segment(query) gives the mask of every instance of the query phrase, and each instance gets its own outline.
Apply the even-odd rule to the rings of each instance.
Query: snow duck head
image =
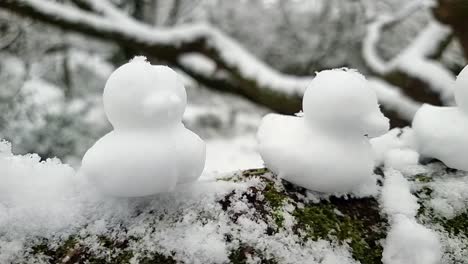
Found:
[[[308,125],[318,129],[323,129],[332,134],[365,135],[372,137],[378,136],[387,132],[389,128],[389,120],[381,113],[375,92],[369,86],[365,77],[355,70],[341,69],[327,70],[319,72],[308,87],[303,98],[303,108],[305,121]]]
[[[135,57],[134,59],[115,70],[109,78],[104,89],[103,101],[106,114],[110,122],[114,128],[119,129],[158,128],[173,124],[180,123],[185,109],[187,98],[186,92],[182,82],[175,71],[166,66],[154,66],[147,62],[145,57]]]

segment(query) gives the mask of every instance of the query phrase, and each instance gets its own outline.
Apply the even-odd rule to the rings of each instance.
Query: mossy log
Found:
[[[218,179],[215,183],[222,184],[226,182],[246,184],[245,188],[234,190],[216,199],[217,206],[226,213],[229,224],[236,226],[244,216],[237,208],[241,205],[251,211],[250,220],[264,223],[268,226],[264,231],[264,236],[273,238],[287,229],[305,242],[311,241],[325,240],[348,248],[353,258],[363,264],[381,263],[383,244],[389,226],[388,222],[379,205],[378,198],[372,197],[366,198],[340,197],[330,196],[324,199],[311,198],[310,192],[279,179],[266,169],[251,169]],[[86,244],[87,235],[80,231],[54,243],[45,238],[39,239],[31,245],[29,254],[34,258],[53,263],[189,263],[178,258],[176,252],[160,252],[150,248],[146,251],[135,253],[131,245],[142,243],[141,238],[127,231],[127,227],[123,224],[114,228],[121,234],[117,237],[105,234],[97,237],[95,248],[91,248]],[[437,177],[458,177],[456,171],[440,166],[437,172],[417,175],[411,179],[421,206],[418,219],[423,224],[461,243],[455,253],[448,247],[444,247],[444,263],[468,263],[463,254],[468,253],[468,209],[449,219],[439,216],[426,206],[432,195],[431,185]],[[238,241],[231,248],[228,258],[230,263],[245,263],[249,260],[255,259],[257,263],[284,263],[279,259],[261,251],[249,241],[235,233],[226,233],[223,241],[228,244],[233,241]],[[223,222],[215,216],[201,212],[197,217],[201,223]],[[155,215],[153,225],[158,225],[164,213],[153,210],[148,213]],[[185,217],[182,210],[181,219]]]

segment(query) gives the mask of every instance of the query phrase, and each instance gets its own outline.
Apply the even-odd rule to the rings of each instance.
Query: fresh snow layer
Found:
[[[105,113],[114,129],[95,143],[85,154],[82,161],[81,174],[86,177],[100,190],[108,195],[119,196],[144,196],[173,190],[178,183],[187,183],[197,180],[203,171],[205,160],[205,144],[196,134],[185,128],[181,121],[186,105],[187,97],[185,89],[181,81],[175,72],[166,66],[154,66],[150,64],[142,57],[138,57],[120,67],[111,74],[105,86],[103,98]]]
[[[353,70],[339,69],[319,72],[307,89],[303,99],[304,117],[285,116],[273,114],[267,115],[262,121],[258,131],[259,151],[267,167],[284,179],[311,190],[330,193],[339,192],[350,192],[366,182],[372,177],[374,165],[373,153],[366,135],[372,137],[381,135],[388,130],[388,120],[380,111],[375,93],[370,87],[364,76]]]
[[[178,262],[193,263],[227,263],[230,252],[239,248],[241,242],[245,242],[269,258],[273,258],[279,263],[328,263],[355,264],[348,247],[322,240],[304,242],[303,238],[293,232],[294,222],[285,220],[285,230],[280,231],[273,236],[268,234],[269,223],[258,217],[258,212],[242,197],[251,186],[259,188],[265,183],[254,177],[240,183],[213,180],[199,181],[193,184],[178,185],[173,192],[138,198],[115,198],[102,196],[68,166],[56,160],[41,162],[36,155],[17,156],[11,153],[11,145],[1,141],[0,146],[0,206],[0,263],[9,263],[13,261],[24,263],[37,263],[40,259],[40,254],[31,255],[25,250],[47,238],[50,247],[57,246],[65,241],[72,235],[83,246],[105,257],[106,252],[102,252],[102,236],[118,240],[130,237],[129,248],[134,254],[131,263],[137,263],[141,257],[156,252],[163,255],[170,256]],[[234,204],[228,211],[224,210],[219,202],[229,194]],[[233,241],[226,240],[226,234],[230,234],[237,239]],[[232,221],[232,215],[239,215],[237,221]]]
[[[382,190],[382,202],[383,210],[386,214],[390,216],[397,215],[403,215],[409,218],[413,218],[416,216],[419,205],[415,196],[411,194],[410,190],[410,186],[408,182],[399,171],[393,169],[389,169],[385,171],[384,187]]]
[[[419,206],[417,198],[411,194],[410,186],[408,182],[399,171],[392,169],[387,169],[385,172],[384,186],[382,190],[382,198],[381,196],[383,210],[390,219],[390,230],[385,241],[382,260],[383,264],[417,264],[422,263],[435,264],[440,263],[441,255],[441,247],[439,239],[436,233],[420,224],[415,220]]]
[[[439,264],[441,257],[441,247],[438,236],[432,231],[417,223],[414,219],[399,215],[394,220],[385,242],[382,260],[383,264]]]
[[[406,171],[409,175],[419,169],[421,171],[423,170],[419,164],[419,154],[414,149],[414,137],[413,130],[407,127],[402,129],[398,128],[394,128],[387,133],[379,137],[373,138],[370,140],[374,153],[376,167],[384,165],[384,167],[396,169],[406,174]]]
[[[465,161],[468,154],[468,106],[466,102],[468,101],[468,92],[466,92],[468,85],[468,65],[460,74],[455,83],[455,92],[456,100],[459,105],[454,107],[440,107],[424,104],[418,111],[413,121],[412,125],[414,129],[417,148],[422,156],[439,159],[450,167],[462,170],[468,171],[468,163]]]
[[[417,166],[419,161],[419,154],[415,151],[411,149],[393,149],[388,152],[386,156],[385,166],[391,168],[393,168],[399,170],[403,170],[408,167],[411,166]]]

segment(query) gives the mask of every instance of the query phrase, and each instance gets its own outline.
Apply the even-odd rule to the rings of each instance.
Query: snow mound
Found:
[[[330,193],[341,192],[351,192],[370,180],[373,174],[374,160],[372,150],[366,135],[370,137],[381,135],[387,131],[389,126],[388,119],[384,117],[379,108],[375,92],[368,84],[364,76],[353,70],[339,69],[319,72],[306,91],[303,99],[304,117],[285,116],[273,114],[267,115],[262,121],[257,134],[259,145],[259,151],[267,167],[284,179],[311,190]]]
[[[468,171],[468,164],[465,159],[468,154],[468,94],[466,87],[468,87],[468,66],[462,70],[455,83],[455,98],[458,106],[454,107],[439,107],[425,104],[420,108],[416,114],[412,124],[415,132],[415,137],[418,150],[422,156],[439,159],[450,167],[462,170]]]
[[[429,264],[436,264],[440,263],[441,253],[441,246],[437,235],[432,231],[419,224],[413,219],[403,216],[396,217],[387,238],[384,247],[382,262],[385,264],[418,264],[422,263]]]
[[[439,235],[444,251],[442,263],[453,263],[464,259],[466,240],[462,235],[454,237],[439,231],[436,235],[416,222],[414,218],[419,203],[443,215],[438,209],[445,205],[452,207],[452,214],[459,215],[466,211],[466,199],[467,173],[448,171],[439,163],[426,165],[432,181],[423,181],[432,190],[431,197],[416,202],[404,177],[397,170],[385,169],[381,208],[374,197],[362,198],[329,196],[325,199],[314,199],[303,189],[277,179],[266,169],[250,170],[216,179],[198,181],[192,184],[177,185],[174,191],[146,197],[128,198],[107,197],[93,191],[91,186],[69,167],[56,160],[41,161],[37,155],[12,155],[10,143],[2,141],[0,145],[0,243],[0,263],[62,263],[70,259],[82,262],[93,260],[104,263],[137,263],[147,261],[159,263],[229,263],[240,259],[254,263],[273,261],[277,263],[369,263],[362,260],[378,260],[382,257],[380,240],[387,230],[387,224],[379,210],[384,207],[391,226],[387,239],[384,243],[384,263],[415,263],[416,256],[428,263],[434,263],[441,255],[437,240]],[[415,175],[413,185],[420,184]]]
[[[0,259],[0,263],[8,263],[5,259],[14,254],[21,249],[27,238],[50,235],[77,225],[84,219],[84,215],[80,214],[82,204],[81,197],[78,191],[82,183],[70,166],[63,164],[57,159],[49,159],[42,162],[37,154],[15,155],[11,154],[11,145],[5,141],[0,141]]]
[[[440,263],[442,254],[439,238],[435,232],[420,224],[415,220],[419,206],[417,198],[411,194],[409,183],[400,172],[393,169],[386,169],[384,185],[382,192],[382,204],[384,212],[389,216],[391,226],[385,242],[381,261],[385,264],[415,264],[422,263],[435,264]]]
[[[384,212],[388,215],[391,216],[399,214],[400,215],[404,215],[410,218],[414,218],[416,215],[419,208],[419,204],[417,202],[417,198],[410,193],[410,186],[407,180],[402,176],[400,172],[393,169],[388,169],[385,173],[384,187],[382,190],[382,204]]]
[[[187,95],[182,82],[175,71],[165,66],[154,66],[147,62],[144,57],[137,57],[131,61],[115,70],[108,79],[104,91],[103,99],[105,112],[114,129],[95,143],[84,155],[80,172],[88,178],[103,193],[114,196],[144,196],[173,190],[178,183],[186,183],[195,181],[202,174],[206,155],[205,144],[196,134],[185,128],[181,121],[187,102]]]

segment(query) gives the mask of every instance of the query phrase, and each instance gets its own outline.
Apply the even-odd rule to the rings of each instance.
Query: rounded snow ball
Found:
[[[346,69],[334,69],[319,72],[306,90],[303,99],[303,104],[304,116],[309,123],[315,125],[334,130],[346,129],[350,132],[356,132],[362,134],[366,134],[372,137],[385,133],[389,128],[389,122],[380,111],[376,94],[369,85],[365,77],[356,70]]]
[[[181,121],[186,105],[186,91],[177,74],[167,66],[153,66],[142,57],[138,57],[117,69],[109,78],[106,84],[103,97],[104,101],[105,112],[114,129],[95,143],[83,156],[81,171],[99,190],[106,194],[114,196],[143,196],[170,191],[178,184],[196,181],[203,171],[206,156],[205,143],[196,134],[185,128]]]
[[[105,111],[108,118],[114,128],[121,127],[153,127],[167,124],[172,120],[181,120],[184,112],[187,101],[187,97],[185,89],[182,82],[175,71],[166,66],[156,66],[152,65],[143,57],[136,57],[128,63],[121,66],[113,72],[107,81],[104,90],[103,99]],[[158,123],[154,122],[158,119]]]

